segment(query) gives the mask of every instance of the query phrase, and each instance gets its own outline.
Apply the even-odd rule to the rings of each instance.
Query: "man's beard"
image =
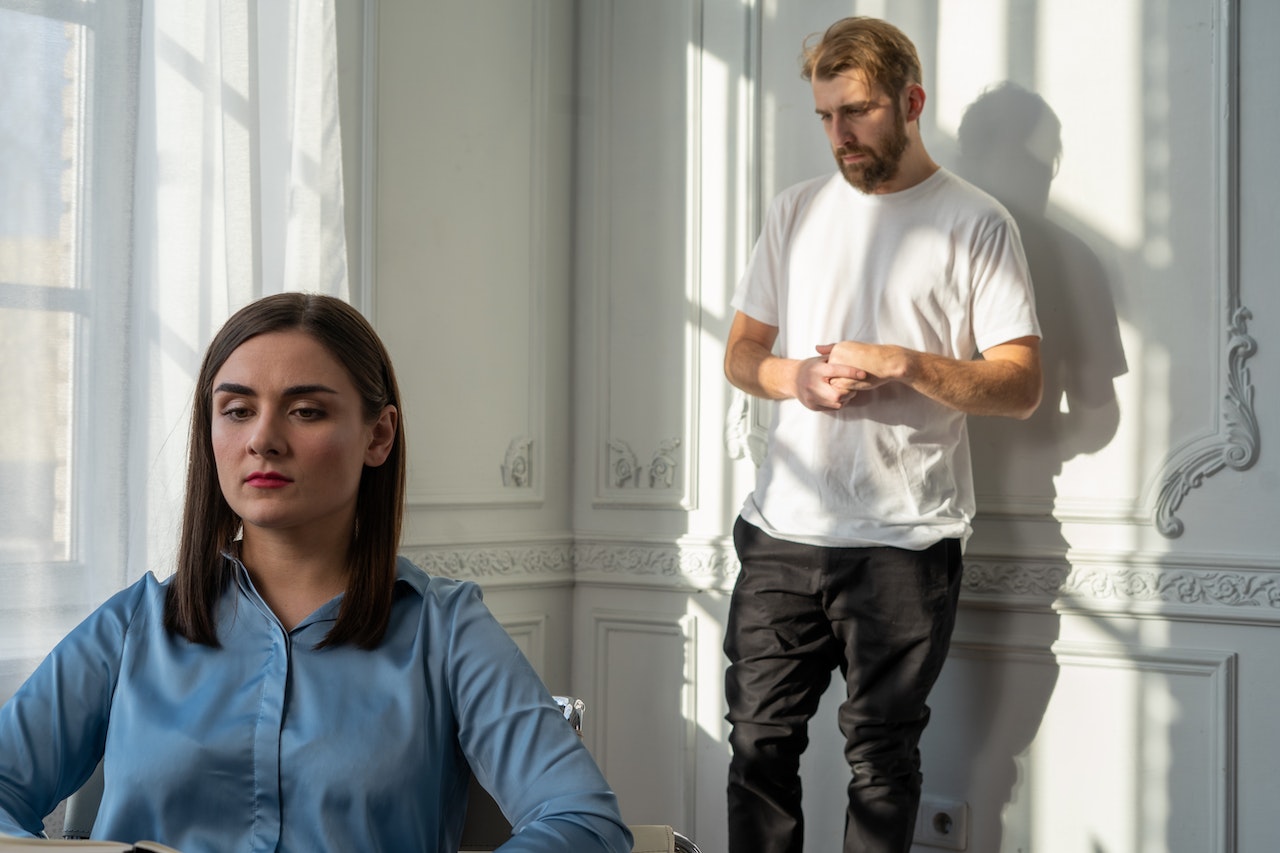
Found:
[[[834,155],[843,176],[852,186],[865,194],[872,194],[885,183],[896,176],[901,160],[909,141],[904,118],[900,109],[895,109],[895,119],[894,132],[885,140],[883,150],[878,151],[861,145],[843,146],[834,150]],[[848,154],[863,154],[867,159],[857,163],[847,164],[841,159]]]

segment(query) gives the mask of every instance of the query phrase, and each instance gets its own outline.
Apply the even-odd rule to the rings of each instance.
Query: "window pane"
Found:
[[[82,52],[79,44],[84,30],[76,25],[0,8],[0,152],[0,251],[0,282],[51,287],[75,286],[76,189],[80,170]]]
[[[0,410],[6,414],[0,421],[0,563],[32,563],[70,560],[73,518],[72,485],[77,316],[84,308],[77,289],[80,233],[79,194],[83,174],[84,90],[84,27],[64,21],[0,8],[0,152],[0,298]]]
[[[0,371],[0,438],[0,563],[66,560],[69,556],[71,520],[70,483],[70,428],[73,410],[72,378],[74,317],[66,313],[4,309],[0,311],[0,363],[21,368]]]

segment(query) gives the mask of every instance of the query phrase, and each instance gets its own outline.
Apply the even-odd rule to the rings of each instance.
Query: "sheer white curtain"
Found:
[[[0,700],[47,649],[92,606],[148,570],[170,573],[182,496],[191,392],[204,346],[230,312],[263,293],[302,289],[349,297],[344,229],[334,0],[185,0],[0,0],[0,408],[0,540]]]

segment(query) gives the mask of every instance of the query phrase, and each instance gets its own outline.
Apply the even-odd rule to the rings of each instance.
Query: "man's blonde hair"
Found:
[[[807,80],[827,80],[851,71],[864,75],[868,83],[879,86],[892,96],[900,95],[908,86],[921,83],[921,65],[914,45],[906,35],[893,25],[876,18],[859,16],[845,18],[834,23],[820,36],[815,33],[805,40],[802,56],[802,76]]]

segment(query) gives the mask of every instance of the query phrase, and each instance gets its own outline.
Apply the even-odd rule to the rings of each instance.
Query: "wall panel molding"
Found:
[[[401,554],[430,574],[460,580],[476,581],[484,585],[511,583],[559,584],[573,582],[573,548],[567,541],[524,541],[408,546],[401,549]]]
[[[583,580],[681,588],[709,588],[730,589],[738,571],[737,559],[731,542],[717,539],[689,540],[673,543],[669,541],[586,537],[575,540],[573,558],[576,578]]]
[[[447,483],[431,477],[410,477],[406,500],[408,507],[533,507],[545,501],[544,484],[549,474],[546,462],[548,428],[546,406],[548,394],[548,304],[553,283],[550,278],[553,240],[549,224],[568,217],[568,211],[554,209],[553,191],[548,178],[558,173],[562,144],[557,137],[562,106],[553,102],[553,84],[560,52],[554,47],[556,5],[552,0],[532,0],[528,5],[533,28],[527,34],[530,61],[523,78],[527,93],[528,136],[506,154],[516,157],[521,150],[527,158],[527,176],[518,169],[509,172],[511,179],[528,181],[527,234],[516,235],[528,257],[527,279],[506,281],[503,285],[528,290],[528,312],[523,318],[526,338],[510,355],[512,384],[527,386],[527,403],[520,417],[512,418],[509,441],[505,447],[494,447],[484,474]],[[420,416],[455,420],[458,412],[436,407],[429,411],[424,408]],[[466,436],[454,436],[453,446],[435,446],[431,453],[445,455],[467,452],[456,444]]]
[[[1219,417],[1215,432],[1189,441],[1169,455],[1159,477],[1160,484],[1154,510],[1154,526],[1164,537],[1180,537],[1186,524],[1176,515],[1184,500],[1207,479],[1225,470],[1246,471],[1258,458],[1260,439],[1258,422],[1254,410],[1254,392],[1246,362],[1256,351],[1256,343],[1246,330],[1252,314],[1242,303],[1240,288],[1240,233],[1239,117],[1240,111],[1239,0],[1223,0],[1214,4],[1217,16],[1212,67],[1217,75],[1215,93],[1215,176],[1220,203],[1218,229],[1214,242],[1219,280],[1225,306],[1225,370],[1216,389]]]
[[[595,492],[593,506],[608,508],[646,508],[688,511],[697,507],[701,318],[700,201],[701,73],[703,2],[662,3],[615,0],[595,4],[593,45],[598,66],[593,94],[595,130],[588,137],[595,166],[591,175],[594,233],[588,253],[589,287],[594,293],[595,410]],[[628,188],[620,168],[630,166],[625,148],[636,145],[636,120],[617,110],[634,111],[646,108],[626,93],[620,72],[619,43],[630,44],[635,35],[618,20],[629,13],[654,16],[639,19],[651,27],[665,15],[682,18],[682,32],[661,34],[682,45],[684,100],[678,122],[669,115],[653,116],[649,130],[668,121],[685,130],[680,166],[684,171],[683,186],[675,187],[683,206],[683,229],[675,236],[667,221],[650,175],[646,184]],[[678,314],[669,310],[661,323],[681,326],[681,368],[676,375],[655,374],[648,362],[671,355],[670,345],[655,351],[638,351],[639,338],[622,332],[645,326],[645,319],[620,315],[619,293],[662,291],[647,302],[669,299],[671,286],[679,286],[683,304]],[[648,216],[655,240],[631,264],[614,250],[626,241],[613,239],[615,232]],[[616,408],[635,405],[636,398],[649,401],[636,411],[669,412],[668,425],[647,428],[655,433],[637,437],[637,424],[617,423]],[[668,277],[662,261],[673,267],[669,254],[680,252],[684,269]],[[631,448],[653,449],[644,461]],[[662,336],[650,335],[642,343],[652,347]],[[659,91],[660,77],[652,76],[650,90]]]
[[[1060,612],[1117,613],[1199,621],[1280,624],[1280,574],[1275,567],[1255,563],[1209,566],[1159,560],[1120,562],[1110,556],[1073,556],[1071,562],[1060,559],[1039,560],[966,556],[962,602],[986,607],[1020,609],[1054,609]]]
[[[1152,749],[1164,756],[1166,750],[1203,750],[1203,767],[1183,769],[1183,775],[1205,785],[1208,793],[1205,820],[1196,826],[1204,831],[1211,853],[1234,853],[1239,793],[1237,784],[1239,703],[1237,685],[1238,656],[1233,652],[1192,648],[1158,648],[1136,642],[1058,640],[1049,647],[1021,642],[1010,643],[957,632],[951,647],[952,669],[956,659],[988,664],[1000,670],[1020,664],[1079,674],[1092,669],[1134,674],[1135,701],[1149,712],[1151,721],[1164,726],[1185,725],[1199,743],[1180,741],[1176,744],[1159,744],[1160,732],[1151,732]],[[1194,695],[1200,702],[1180,709],[1187,719],[1149,707],[1159,696],[1170,702],[1170,690],[1148,682],[1149,677],[1183,684],[1183,700]],[[1074,698],[1069,694],[1059,697],[1057,692],[1045,701],[1069,703],[1057,715],[1058,724],[1075,716],[1070,705]],[[1018,757],[1021,775],[1038,760],[1034,742],[1028,753]],[[1040,820],[1070,821],[1069,805],[1060,814],[1037,813]],[[1107,756],[1100,753],[1090,772],[1106,773]],[[1199,797],[1183,805],[1193,809],[1204,808],[1203,800]],[[1129,756],[1110,756],[1124,766],[1135,760]],[[1135,806],[1143,802],[1143,793],[1135,793]],[[1059,780],[1069,788],[1074,780]],[[1036,783],[1023,781],[1033,790]],[[1052,679],[1061,687],[1061,677]],[[1176,810],[1179,802],[1167,804]],[[1035,796],[1030,789],[1022,794]],[[1141,743],[1144,734],[1135,735]]]
[[[1053,653],[1059,667],[1097,667],[1138,671],[1170,677],[1203,679],[1209,712],[1203,732],[1210,755],[1205,768],[1208,772],[1209,803],[1207,836],[1212,845],[1208,853],[1234,853],[1239,793],[1237,789],[1237,722],[1239,714],[1237,684],[1237,657],[1235,653],[1192,649],[1147,649],[1137,646],[1094,643],[1060,642],[1054,644]]]
[[[665,823],[686,827],[693,826],[696,813],[696,748],[697,642],[696,619],[687,615],[647,616],[624,610],[598,609],[590,613],[594,655],[589,713],[598,722],[589,737],[602,770],[614,781],[620,797],[638,817],[628,818],[634,822]],[[644,781],[645,769],[652,775],[654,762],[665,758],[671,766],[668,775]],[[670,661],[662,657],[663,646],[671,655]],[[671,797],[671,788],[678,788],[679,796]],[[628,793],[628,783],[636,787]]]
[[[1214,565],[1157,558],[1119,560],[1111,554],[1073,555],[1071,559],[966,555],[962,603],[980,608],[1151,616],[1190,621],[1280,625],[1280,566],[1252,561],[1216,561]],[[586,536],[576,538],[406,546],[401,553],[431,574],[490,585],[579,583],[600,586],[625,586],[680,590],[731,590],[739,568],[731,540],[718,538],[672,540]]]
[[[1130,328],[1127,361],[1114,375],[1103,376],[1104,351],[1089,345],[1103,338],[1080,333],[1081,324],[1105,326],[1117,306],[1100,301],[1092,314],[1083,287],[1069,286],[1072,278],[1044,275],[1041,305],[1071,308],[1042,318],[1046,333],[1046,398],[1035,420],[1010,427],[969,425],[975,436],[1013,440],[1011,464],[1022,466],[999,480],[977,484],[980,510],[988,518],[1130,525],[1170,540],[1182,536],[1187,524],[1182,515],[1211,477],[1252,469],[1259,456],[1261,439],[1249,364],[1258,347],[1249,330],[1254,315],[1241,296],[1240,56],[1241,0],[1190,0],[1186,2],[1108,7],[1117,24],[1134,27],[1135,52],[1144,58],[1136,82],[1145,109],[1131,130],[1142,153],[1134,171],[1142,190],[1134,205],[1136,239],[1104,228],[1106,202],[1084,205],[1068,190],[1050,204],[1047,220],[1080,238],[1097,267],[1090,277],[1109,290],[1100,299],[1119,299],[1123,324]],[[1037,78],[1028,64],[1016,82],[1052,100],[1063,97],[1063,79]],[[1053,40],[1025,40],[1018,50],[1049,51],[1040,60],[1053,65]],[[1067,138],[1078,133],[1084,113],[1064,103]],[[1037,254],[1036,217],[1027,217],[1023,235],[1028,251]],[[1044,267],[1072,268],[1068,255],[1042,255]],[[1123,376],[1119,400],[1103,401],[1103,380],[1114,385]],[[1052,362],[1059,352],[1071,354],[1069,376]],[[985,448],[991,459],[1008,448],[998,442]],[[1082,153],[1067,142],[1066,163]],[[1036,14],[1021,22],[1032,30]]]

